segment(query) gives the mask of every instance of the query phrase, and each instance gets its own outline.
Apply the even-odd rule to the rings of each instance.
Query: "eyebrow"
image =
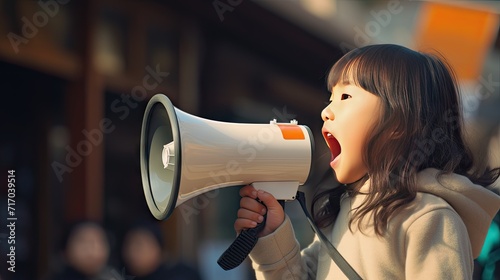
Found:
[[[336,83],[334,87],[333,85],[329,91],[333,94],[333,88],[336,86],[343,86],[343,87],[355,84],[350,82],[351,81],[347,82],[340,81]]]
[[[344,82],[340,81],[336,83],[334,87],[333,85],[330,90],[330,91],[333,95],[333,88],[336,86],[341,86],[343,87],[355,84],[350,82]]]

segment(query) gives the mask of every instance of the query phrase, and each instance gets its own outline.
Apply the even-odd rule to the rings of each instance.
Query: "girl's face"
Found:
[[[324,123],[322,131],[324,138],[332,154],[330,165],[335,172],[338,181],[345,184],[352,183],[362,178],[368,171],[365,163],[363,159],[363,154],[365,150],[365,146],[369,131],[378,120],[380,114],[381,102],[379,97],[353,84],[337,84],[332,89],[332,94],[330,98],[330,104],[324,108],[321,114]]]

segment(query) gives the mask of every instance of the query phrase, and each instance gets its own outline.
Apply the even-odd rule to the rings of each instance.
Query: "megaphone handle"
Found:
[[[217,262],[221,268],[227,271],[232,269],[240,265],[246,258],[251,251],[255,246],[258,240],[257,235],[262,231],[264,227],[266,222],[267,214],[266,214],[263,221],[254,228],[242,231],[233,242],[229,247],[219,258]],[[285,200],[277,200],[284,209]]]

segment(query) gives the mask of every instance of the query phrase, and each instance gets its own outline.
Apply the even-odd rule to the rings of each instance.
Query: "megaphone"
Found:
[[[314,143],[312,133],[307,126],[299,125],[294,119],[289,123],[278,123],[275,119],[266,124],[247,124],[223,122],[210,120],[191,115],[174,107],[169,99],[164,94],[156,94],[151,98],[146,107],[141,130],[140,162],[143,187],[148,207],[154,217],[160,220],[168,218],[176,207],[188,200],[209,191],[225,187],[252,184],[256,189],[267,191],[280,201],[293,200],[298,193],[298,187],[306,182],[311,172]],[[264,221],[257,228],[242,232],[217,262],[223,269],[228,270],[238,266],[246,257],[257,241],[258,230],[263,229]]]
[[[300,185],[305,183],[311,171],[314,143],[312,134],[308,126],[298,125],[294,119],[289,123],[278,123],[275,119],[266,124],[231,123],[209,120],[186,113],[174,107],[168,97],[162,94],[156,94],[151,98],[146,107],[141,130],[140,162],[143,187],[148,207],[153,216],[160,220],[168,218],[176,207],[193,197],[218,188],[251,184],[257,189],[262,189],[272,194],[279,200],[293,200]]]

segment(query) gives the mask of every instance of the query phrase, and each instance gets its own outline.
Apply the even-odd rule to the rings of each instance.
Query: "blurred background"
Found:
[[[0,175],[5,176],[0,187],[0,279],[51,279],[71,263],[68,244],[81,239],[97,248],[104,247],[104,261],[112,270],[104,279],[139,279],[141,271],[126,263],[133,251],[125,250],[129,229],[140,223],[148,223],[153,242],[162,246],[161,261],[169,269],[180,263],[205,279],[254,279],[249,262],[227,273],[217,266],[217,259],[235,237],[233,226],[239,203],[238,188],[226,188],[203,200],[188,201],[182,210],[177,209],[168,221],[157,222],[150,214],[143,195],[139,158],[140,131],[144,109],[150,97],[159,92],[166,94],[176,107],[191,114],[219,121],[265,123],[274,118],[283,123],[295,118],[314,132],[319,155],[325,149],[320,131],[322,123],[320,113],[329,97],[324,81],[329,69],[344,53],[351,49],[373,43],[394,43],[425,51],[439,51],[454,67],[464,94],[464,107],[472,148],[484,164],[500,165],[500,50],[499,27],[500,1],[312,0],[163,0],[105,0],[101,1],[55,0],[0,0],[0,62],[1,100]],[[306,247],[313,235],[296,201],[285,206],[293,221],[299,241]],[[68,238],[68,228],[81,220],[97,222],[104,234],[94,231],[91,238]],[[6,181],[10,170],[15,170],[15,213],[8,213],[9,188]],[[8,270],[12,244],[7,242],[15,239],[15,273]],[[484,268],[497,262],[494,258],[482,260],[478,280]],[[14,232],[7,226],[13,217],[17,218]],[[491,244],[500,243],[497,235]]]

